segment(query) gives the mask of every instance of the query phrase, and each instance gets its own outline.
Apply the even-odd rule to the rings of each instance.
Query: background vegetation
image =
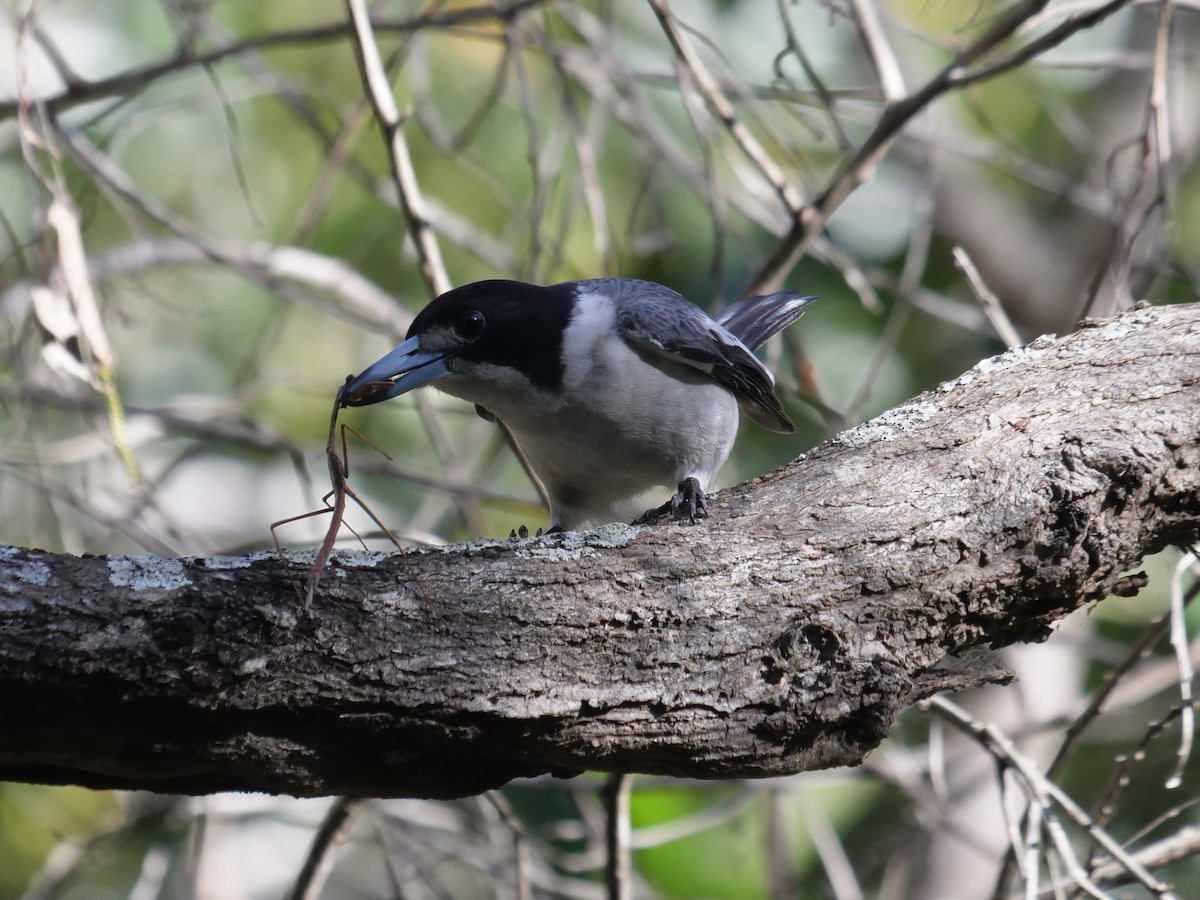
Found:
[[[0,32],[0,541],[75,553],[229,554],[271,547],[270,523],[321,506],[327,412],[338,384],[393,345],[439,285],[501,276],[543,282],[614,274],[662,281],[712,310],[753,288],[780,283],[824,298],[768,353],[800,432],[780,437],[747,425],[723,481],[748,478],[1016,343],[1134,303],[1195,301],[1200,244],[1198,4],[1191,2],[934,3],[923,0],[381,2],[372,5],[375,36],[403,120],[398,147],[381,134],[379,95],[369,98],[346,6],[325,2],[12,0]],[[983,897],[1080,880],[1072,864],[1121,896],[1149,896],[1112,873],[1082,830],[1030,803],[1028,790],[942,707],[913,713],[866,767],[750,784],[634,783],[633,840],[638,891],[674,897]],[[976,720],[997,725],[1051,776],[1132,852],[1177,856],[1157,871],[1185,896],[1200,896],[1198,764],[1185,753],[1191,700],[1184,604],[1195,593],[1188,555],[1166,554],[1148,562],[1150,588],[1071,620],[1048,645],[1008,651],[1021,684],[958,699]],[[162,798],[0,784],[0,897],[272,897],[293,880],[327,803],[254,797]],[[599,778],[518,783],[492,796],[453,803],[374,803],[341,849],[324,896],[603,896]],[[411,541],[457,540],[544,521],[537,495],[497,431],[461,403],[429,393],[346,416],[366,441],[351,445],[352,482],[382,519]],[[325,526],[319,517],[280,530],[288,548],[312,547]],[[1005,859],[1011,841],[1036,864]],[[808,251],[795,266],[781,247]]]

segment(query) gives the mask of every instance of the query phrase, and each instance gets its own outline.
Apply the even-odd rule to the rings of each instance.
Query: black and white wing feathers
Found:
[[[771,337],[797,321],[808,305],[818,299],[815,295],[801,296],[798,292],[787,291],[747,298],[733,303],[715,316],[716,321],[737,337],[751,350],[756,350]]]
[[[742,409],[759,424],[773,431],[789,433],[796,430],[775,394],[773,376],[744,343],[726,327],[712,319],[676,292],[655,283],[615,278],[605,289],[616,303],[616,325],[623,338],[636,348],[700,370],[731,390]]]

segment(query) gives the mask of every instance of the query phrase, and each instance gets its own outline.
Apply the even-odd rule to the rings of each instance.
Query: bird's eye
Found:
[[[467,341],[472,341],[478,338],[483,332],[486,322],[484,315],[476,309],[463,314],[455,321],[454,332],[460,338]]]

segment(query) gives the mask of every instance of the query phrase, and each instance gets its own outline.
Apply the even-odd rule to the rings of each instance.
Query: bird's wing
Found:
[[[616,296],[616,325],[623,338],[641,350],[700,370],[731,390],[743,410],[758,423],[776,432],[794,432],[794,426],[774,393],[774,379],[770,372],[737,337],[674,291],[648,282],[626,282],[624,296]]]
[[[784,291],[766,295],[756,296],[740,300],[727,307],[715,316],[716,321],[737,337],[752,351],[757,349],[771,337],[791,325],[801,316],[808,304],[818,300],[816,296],[802,296],[796,291]]]

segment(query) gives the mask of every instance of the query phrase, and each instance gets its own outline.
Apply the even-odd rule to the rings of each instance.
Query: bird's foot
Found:
[[[698,480],[694,477],[688,477],[679,483],[677,493],[673,495],[670,501],[670,506],[673,519],[677,521],[687,518],[691,523],[695,523],[698,516],[704,518],[708,516],[707,500]]]
[[[637,526],[652,525],[668,514],[677,522],[685,519],[694,524],[698,518],[708,517],[708,510],[706,497],[696,478],[690,477],[680,482],[675,493],[669,501],[656,508],[646,511],[630,524]]]

